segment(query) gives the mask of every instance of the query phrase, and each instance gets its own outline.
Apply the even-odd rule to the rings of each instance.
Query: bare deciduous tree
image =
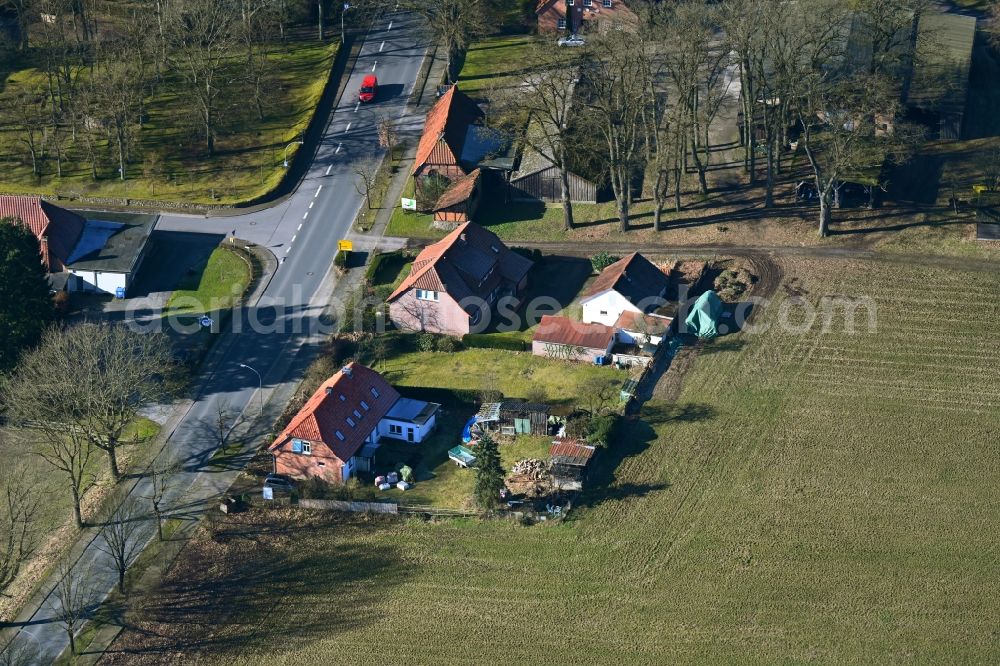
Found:
[[[616,203],[621,230],[627,231],[637,172],[642,165],[642,146],[644,100],[649,87],[645,79],[648,71],[644,64],[647,57],[641,44],[634,40],[623,40],[617,34],[600,41],[592,57],[582,71],[584,75],[581,80],[587,87],[587,104],[593,124],[593,130],[604,150]]]
[[[144,543],[141,537],[141,523],[144,513],[136,498],[129,496],[117,505],[102,527],[98,549],[110,556],[118,575],[118,592],[125,595],[125,577],[128,570],[143,549]]]
[[[72,567],[68,562],[62,561],[57,568],[56,574],[58,581],[53,591],[57,606],[55,610],[55,616],[66,632],[70,645],[71,654],[76,654],[76,635],[89,616],[97,597],[92,586],[90,571]]]
[[[366,205],[369,210],[373,209],[372,201],[372,197],[375,191],[377,171],[372,165],[365,163],[356,167],[355,172],[359,179],[355,185],[357,192],[365,197]]]
[[[36,537],[34,521],[37,509],[37,495],[25,481],[25,477],[19,468],[15,467],[0,472],[0,549],[0,595],[3,595],[20,572],[21,567],[33,551],[36,543]]]
[[[533,151],[557,168],[560,178],[564,225],[567,230],[574,228],[574,223],[570,184],[570,157],[573,127],[572,119],[573,97],[579,75],[580,60],[570,49],[558,50],[547,44],[535,47],[525,59],[534,65],[520,77],[516,86],[494,90],[491,107],[498,107],[490,113],[492,121],[515,139],[522,148]]]
[[[170,47],[170,58],[176,71],[185,83],[184,91],[191,99],[198,113],[208,155],[213,156],[215,149],[215,136],[221,112],[220,104],[234,82],[226,74],[227,60],[236,41],[236,22],[239,16],[230,2],[223,0],[186,0],[185,2],[172,4],[167,15],[167,34]]]
[[[462,50],[476,37],[485,33],[488,29],[487,8],[484,0],[437,0],[433,2],[422,0],[411,0],[406,4],[425,20],[434,43],[442,45],[445,50],[447,65],[447,76],[449,83],[454,82],[453,60],[456,55]]]

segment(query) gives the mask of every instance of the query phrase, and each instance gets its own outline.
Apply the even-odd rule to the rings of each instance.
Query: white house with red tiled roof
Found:
[[[320,386],[268,449],[274,460],[274,472],[297,478],[317,477],[332,483],[341,483],[359,472],[373,471],[374,455],[382,438],[386,437],[414,443],[421,443],[434,428],[440,405],[403,397],[377,372],[353,361]]]
[[[495,234],[473,223],[465,223],[443,239],[425,248],[415,259],[410,274],[388,298],[390,320],[400,329],[463,336],[488,323],[487,313],[491,315],[502,297],[519,295],[527,284],[527,277],[533,262],[507,248]]]

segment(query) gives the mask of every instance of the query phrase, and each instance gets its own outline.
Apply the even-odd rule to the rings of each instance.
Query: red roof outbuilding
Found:
[[[615,329],[599,323],[582,323],[563,316],[543,315],[538,327],[533,336],[533,341],[589,349],[608,349],[615,337]]]
[[[19,220],[29,228],[39,241],[43,263],[49,271],[54,273],[63,271],[70,256],[83,233],[86,222],[81,216],[44,201],[38,196],[23,196],[1,195],[0,200],[0,218],[14,218]]]

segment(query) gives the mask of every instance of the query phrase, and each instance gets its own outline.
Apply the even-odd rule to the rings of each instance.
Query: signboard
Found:
[[[274,498],[273,492],[273,488],[266,486],[262,489],[263,500],[273,500]]]
[[[124,299],[125,297],[125,288],[123,287],[117,287],[115,291],[115,297],[118,299]]]
[[[340,251],[349,252],[353,251],[353,242],[349,240],[338,240],[338,250]]]
[[[417,211],[417,203],[416,199],[401,198],[401,206],[403,210]]]

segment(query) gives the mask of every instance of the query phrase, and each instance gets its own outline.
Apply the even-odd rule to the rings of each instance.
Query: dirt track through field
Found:
[[[643,243],[574,241],[570,242],[527,241],[510,243],[514,245],[539,250],[546,253],[573,256],[589,256],[599,252],[606,251],[620,254],[633,251],[647,253],[651,255],[666,254],[677,256],[702,256],[707,255],[793,257],[804,257],[866,260],[909,265],[917,265],[955,270],[996,273],[1000,272],[1000,262],[943,255],[881,253],[870,250],[845,247],[746,246],[710,245],[689,245],[659,246]]]

